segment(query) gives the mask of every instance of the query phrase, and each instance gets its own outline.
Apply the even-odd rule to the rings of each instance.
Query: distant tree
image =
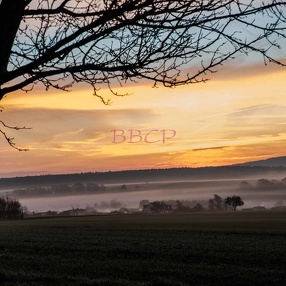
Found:
[[[123,207],[119,209],[119,212],[124,213],[130,213],[130,210],[128,208],[124,207]]]
[[[281,182],[285,185],[286,185],[286,178],[283,178]]]
[[[214,211],[215,209],[215,204],[214,199],[209,199],[208,204],[208,208],[210,211]]]
[[[113,209],[117,208],[121,208],[122,207],[122,203],[120,203],[120,202],[115,200],[111,200],[109,203],[110,208],[114,208]]]
[[[8,197],[0,197],[0,218],[2,219],[13,218],[17,218],[22,217],[23,212],[21,203],[16,199],[15,198],[11,198],[7,196]]]
[[[274,187],[274,183],[271,181],[267,179],[261,178],[263,179],[259,179],[256,184],[256,188],[259,189],[270,189]]]
[[[147,205],[151,202],[148,200],[141,200],[139,204],[139,208],[143,209],[144,205]]]
[[[86,186],[86,192],[91,193],[100,191],[100,186],[96,184],[92,183],[88,183]]]
[[[28,210],[27,206],[22,206],[22,210],[23,214],[29,214],[29,210]]]
[[[22,214],[22,206],[20,202],[16,199],[10,198],[8,196],[7,201],[7,208],[6,206],[7,217],[12,218],[20,217]]]
[[[272,179],[271,182],[273,184],[273,188],[277,190],[278,189],[285,189],[285,186],[282,181],[280,181],[276,179]]]
[[[239,196],[233,196],[231,197],[226,197],[225,200],[225,204],[231,206],[233,209],[234,212],[238,206],[243,206],[244,204],[244,203]]]
[[[79,193],[84,193],[86,190],[85,186],[81,183],[76,183],[72,185],[71,190],[72,192]]]
[[[222,211],[224,208],[224,203],[223,199],[219,196],[220,195],[214,194],[214,199],[213,197],[215,209],[219,211]]]
[[[179,210],[183,210],[184,208],[184,207],[181,201],[179,200],[177,200],[176,203],[176,209]]]
[[[260,190],[279,190],[285,189],[285,181],[283,178],[281,181],[274,179],[270,180],[262,178],[263,179],[259,179],[256,184],[256,188]]]
[[[86,211],[86,213],[90,214],[96,212],[95,209],[88,204],[87,204],[85,209]]]
[[[168,205],[162,201],[157,201],[149,203],[152,204],[151,209],[152,212],[155,213],[161,213],[170,212],[172,210],[172,206],[170,205]]]
[[[51,190],[53,194],[67,194],[71,192],[71,187],[69,185],[65,184],[59,184],[51,186]]]
[[[282,207],[286,205],[286,201],[284,200],[281,200],[277,201],[274,205],[274,207]]]
[[[252,190],[253,188],[253,187],[249,182],[245,181],[241,181],[239,185],[239,189],[244,190]]]
[[[100,184],[99,187],[100,187],[100,191],[106,191],[106,188],[104,184]]]
[[[197,212],[199,212],[204,211],[204,210],[203,206],[199,203],[198,203],[190,210]]]
[[[102,201],[100,204],[99,208],[104,209],[111,207],[110,206],[108,202],[106,201]]]
[[[191,210],[191,208],[187,205],[185,205],[182,201],[178,200],[176,202],[176,209],[177,211],[181,211],[182,213],[182,211],[187,212]]]
[[[84,193],[85,191],[85,186],[81,183],[76,183],[72,185],[71,190],[72,192],[79,193]]]
[[[124,191],[122,192],[127,191],[127,186],[125,184],[120,187],[120,191]]]
[[[5,218],[6,212],[6,208],[7,202],[5,198],[1,197],[0,198],[0,218]]]

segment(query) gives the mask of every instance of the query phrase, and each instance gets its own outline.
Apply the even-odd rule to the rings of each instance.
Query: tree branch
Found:
[[[0,128],[0,132],[4,137],[10,146],[15,149],[19,151],[27,151],[30,149],[24,148],[17,147],[15,143],[13,142],[14,138],[12,137],[8,137],[6,133]],[[15,126],[10,126],[6,124],[1,120],[0,119],[0,123],[6,128],[17,130],[30,129],[31,129],[24,126],[23,127]]]

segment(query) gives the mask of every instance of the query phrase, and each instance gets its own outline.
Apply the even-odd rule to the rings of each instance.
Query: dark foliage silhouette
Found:
[[[8,197],[0,197],[0,219],[2,219],[17,218],[22,217],[22,206],[20,202],[16,199]]]
[[[225,198],[225,204],[232,207],[233,211],[235,211],[238,206],[243,206],[244,204],[244,203],[240,197],[241,196],[231,196],[233,197],[229,197]]]
[[[206,81],[209,74],[216,71],[216,67],[240,54],[259,53],[264,59],[265,63],[272,62],[283,65],[279,58],[274,58],[275,50],[279,49],[285,39],[285,13],[286,1],[267,1],[249,0],[243,1],[216,0],[174,1],[150,0],[123,0],[119,1],[107,0],[87,1],[73,0],[1,0],[0,8],[0,100],[6,95],[16,90],[31,91],[37,83],[42,83],[47,91],[50,87],[68,91],[75,83],[84,82],[91,85],[94,92],[105,104],[109,104],[110,100],[103,97],[98,90],[102,87],[108,87],[113,94],[118,95],[114,89],[115,84],[122,85],[130,81],[145,80],[152,82],[154,86],[161,85],[169,87]],[[20,150],[6,134],[5,129],[10,126],[4,124],[0,131],[12,147]]]

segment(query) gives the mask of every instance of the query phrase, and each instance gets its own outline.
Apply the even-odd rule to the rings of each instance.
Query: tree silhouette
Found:
[[[65,90],[75,82],[83,81],[92,85],[96,95],[99,84],[106,84],[110,87],[114,79],[123,82],[130,79],[143,78],[151,80],[156,84],[160,82],[170,87],[182,84],[204,81],[202,77],[206,72],[213,72],[214,67],[221,64],[238,53],[251,51],[260,52],[266,59],[279,63],[269,54],[269,47],[277,45],[277,39],[285,36],[283,29],[285,22],[283,11],[286,1],[268,1],[264,2],[251,0],[245,1],[218,1],[214,0],[202,1],[123,0],[119,1],[39,0],[2,0],[0,7],[1,30],[0,35],[0,64],[1,80],[0,99],[7,93],[20,89],[30,90],[36,82],[42,82],[46,88],[52,87]],[[193,73],[180,78],[180,68],[198,58],[200,59],[201,67]],[[256,32],[254,37],[249,37],[233,30],[235,24]],[[258,47],[264,38],[268,46]]]
[[[115,84],[123,85],[129,81],[150,80],[155,87],[159,84],[169,87],[192,83],[205,82],[208,74],[215,72],[216,67],[240,54],[255,52],[263,56],[264,60],[284,65],[279,59],[272,56],[285,38],[285,28],[286,20],[284,14],[286,2],[277,0],[268,1],[248,0],[199,0],[189,1],[139,0],[85,0],[0,0],[0,100],[6,95],[17,90],[30,91],[37,83],[42,83],[47,91],[50,87],[68,91],[74,83],[83,82],[91,84],[95,96],[99,97],[105,104],[109,104],[109,99],[104,99],[98,90],[102,87],[108,87],[113,94],[120,95],[113,90]],[[7,141],[13,146],[11,138],[6,136]]]
[[[150,202],[151,201],[144,199],[146,200],[141,200],[139,204],[139,208],[143,209],[144,205],[148,205]]]
[[[214,195],[213,200],[214,206],[216,210],[221,211],[224,209],[224,204],[223,200],[219,195],[215,194]]]
[[[232,206],[233,210],[234,212],[238,206],[243,206],[244,204],[245,203],[241,200],[240,196],[231,196],[233,197],[229,197],[225,198],[225,204],[231,206]]]
[[[209,199],[208,204],[208,208],[210,211],[214,211],[215,209],[215,204],[214,199]]]
[[[22,217],[22,206],[20,202],[17,199],[8,197],[0,197],[0,219],[14,218],[18,218]]]

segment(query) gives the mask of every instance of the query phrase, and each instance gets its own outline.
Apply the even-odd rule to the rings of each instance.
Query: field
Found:
[[[209,285],[286,285],[286,212],[269,212],[203,213],[197,213],[170,215],[115,215],[21,220],[0,222],[0,285],[74,285],[78,286],[105,285]]]

